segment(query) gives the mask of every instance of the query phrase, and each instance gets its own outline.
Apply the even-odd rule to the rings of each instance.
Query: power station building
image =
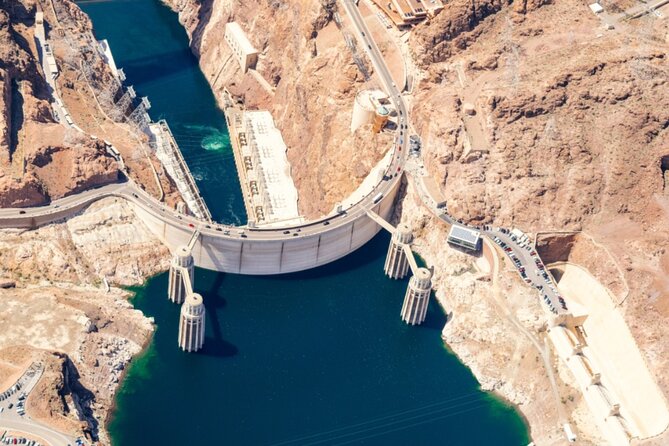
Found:
[[[481,241],[480,232],[458,225],[452,225],[452,226],[447,239],[448,243],[473,251],[477,251],[480,249]]]
[[[258,58],[258,51],[249,40],[237,22],[228,22],[226,26],[224,38],[240,65],[243,72],[246,73],[248,69],[255,68]]]
[[[372,124],[372,130],[376,133],[380,132],[387,122],[390,116],[390,102],[388,96],[380,90],[363,90],[356,95],[353,108],[351,124],[351,131],[354,132],[359,128],[368,124]]]
[[[444,8],[442,0],[372,0],[398,28],[405,28],[420,22],[429,17],[433,17],[439,13]]]
[[[272,115],[269,111],[245,111],[243,115],[242,128],[244,133],[240,135],[241,149],[246,175],[253,201],[252,205],[256,223],[265,225],[280,222],[285,225],[291,222],[298,225],[302,221],[298,208],[298,193],[291,175],[291,167],[286,155],[287,147],[282,137],[280,130],[275,127]]]

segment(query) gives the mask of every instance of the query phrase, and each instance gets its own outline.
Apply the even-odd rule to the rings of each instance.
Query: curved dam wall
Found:
[[[398,177],[394,182],[388,184],[382,199],[374,205],[369,197],[352,207],[344,214],[325,220],[313,222],[294,227],[263,230],[222,225],[209,225],[189,216],[179,216],[143,191],[131,184],[115,184],[62,199],[59,204],[23,210],[9,209],[0,211],[0,228],[34,228],[64,220],[85,210],[92,202],[109,197],[120,197],[131,203],[136,214],[159,239],[173,251],[183,245],[187,245],[196,231],[201,232],[193,247],[193,254],[196,265],[202,268],[223,272],[256,275],[280,274],[305,270],[323,265],[343,257],[361,247],[375,236],[381,227],[365,213],[369,208],[388,221],[392,214],[397,193],[401,182]]]
[[[244,238],[203,231],[193,247],[194,262],[198,267],[223,272],[253,275],[267,275],[293,272],[305,270],[323,265],[345,256],[364,245],[378,233],[381,227],[363,212],[357,216],[339,217],[347,222],[323,226],[320,222],[313,225],[322,225],[319,231],[308,231],[309,223],[301,227],[304,232],[296,236],[288,235],[275,239],[254,239],[254,230],[247,230],[249,237]],[[137,214],[153,233],[173,251],[179,246],[188,244],[195,229],[161,219],[159,214],[140,205],[133,201],[133,206]],[[380,202],[373,206],[373,210],[387,221],[391,217],[400,182],[398,180]]]

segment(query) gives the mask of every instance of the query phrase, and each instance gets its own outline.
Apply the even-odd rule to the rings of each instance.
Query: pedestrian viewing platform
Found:
[[[250,226],[270,226],[276,224],[301,224],[305,219],[298,213],[298,194],[291,175],[290,166],[286,154],[287,149],[280,132],[275,126],[271,114],[267,111],[246,111],[240,102],[235,101],[231,94],[225,89],[224,94],[224,109],[236,165]]]
[[[156,123],[150,124],[149,128],[155,140],[156,155],[163,165],[169,175],[176,184],[178,189],[192,213],[197,217],[212,222],[212,216],[202,197],[198,187],[185,161],[170,129],[165,120],[161,120]]]

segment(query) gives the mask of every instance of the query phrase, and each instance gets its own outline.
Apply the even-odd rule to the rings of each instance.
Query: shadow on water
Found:
[[[168,274],[159,275],[138,289],[133,304],[155,320],[158,328],[146,352],[132,363],[118,398],[110,433],[114,446],[136,446],[150,444],[214,444],[239,445],[274,444],[282,439],[311,439],[304,444],[426,445],[431,444],[516,446],[529,443],[523,423],[510,409],[493,402],[482,403],[478,383],[453,355],[444,353],[444,344],[437,334],[447,319],[433,299],[424,327],[408,327],[398,317],[408,280],[394,281],[383,276],[383,265],[390,236],[382,232],[353,254],[313,271],[265,277],[251,277],[196,269],[196,290],[204,296],[207,312],[205,348],[198,354],[181,353],[176,344],[180,308],[167,302]],[[243,221],[245,213],[234,163],[227,152],[212,160],[202,147],[206,133],[191,127],[213,128],[226,135],[225,123],[209,87],[189,49],[187,37],[175,14],[158,0],[118,1],[85,4],[100,38],[108,38],[118,61],[139,93],[148,95],[152,103],[151,116],[167,115],[187,161],[201,178],[198,183],[216,219]],[[199,24],[207,24],[213,2],[201,2]],[[198,53],[202,28],[195,28],[193,47]],[[453,394],[468,396],[454,402]]]
[[[441,332],[446,324],[447,322],[447,317],[439,306],[433,293],[431,293],[430,302],[427,313],[425,321],[418,327],[434,330]]]
[[[263,279],[280,281],[307,280],[315,280],[337,274],[342,274],[357,270],[367,265],[375,263],[380,259],[385,258],[386,252],[382,247],[387,247],[390,240],[390,235],[385,231],[381,231],[370,241],[355,251],[340,259],[322,266],[308,270],[294,273],[283,274],[263,277]],[[378,272],[383,275],[383,269]]]
[[[216,274],[213,282],[207,291],[203,291],[202,294],[206,302],[207,310],[206,316],[208,320],[207,324],[211,329],[213,336],[205,337],[205,342],[204,347],[200,354],[219,357],[232,357],[238,353],[237,347],[224,339],[219,318],[219,312],[227,305],[227,301],[222,297],[222,286],[225,279],[225,274]]]
[[[160,79],[172,76],[178,73],[192,71],[192,63],[193,55],[188,48],[159,54],[151,57],[145,57],[128,60],[124,64],[124,69],[129,73],[131,73],[133,82],[140,85],[145,83],[150,84],[158,83]],[[184,61],[190,61],[190,63],[184,63]]]

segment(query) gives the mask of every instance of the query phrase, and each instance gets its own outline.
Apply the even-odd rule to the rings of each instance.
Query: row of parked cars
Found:
[[[524,281],[530,285],[531,281],[527,276],[527,272],[525,267],[520,260],[513,251],[513,249],[505,242],[498,237],[493,237],[493,241],[500,246],[509,257],[515,265]]]
[[[20,379],[15,385],[1,394],[0,395],[0,401],[5,401],[3,400],[7,399],[22,388],[22,383]]]
[[[38,442],[34,440],[26,439],[28,438],[18,437],[6,436],[2,439],[2,443],[9,445],[13,445],[20,444],[30,446],[41,446],[41,443]]]
[[[498,231],[509,235],[510,239],[520,247],[529,251],[530,256],[534,258],[536,269],[536,274],[546,282],[546,286],[550,288],[557,298],[562,309],[567,310],[567,306],[564,298],[560,296],[553,284],[552,280],[537,253],[530,245],[526,236],[521,239],[515,234],[511,233],[508,229],[501,228],[497,228]],[[493,237],[494,242],[501,247],[513,262],[518,270],[521,277],[527,284],[531,284],[532,280],[528,276],[528,272],[512,248],[497,236]],[[540,292],[546,305],[553,314],[558,314],[558,310],[555,306],[553,301],[544,290],[544,285],[534,285]],[[484,230],[488,229],[484,226]]]

